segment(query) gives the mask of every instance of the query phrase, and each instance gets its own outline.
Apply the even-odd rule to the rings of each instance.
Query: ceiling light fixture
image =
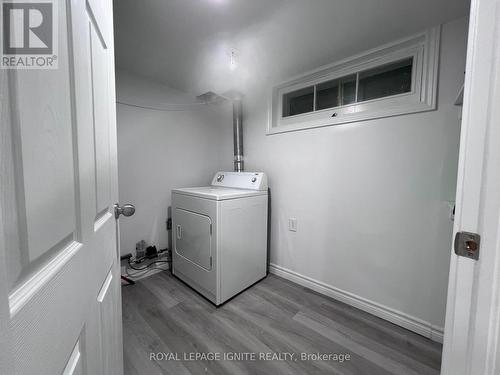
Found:
[[[238,64],[238,50],[237,50],[234,48],[232,48],[228,53],[230,61],[229,62],[229,66],[232,71],[233,71],[237,68]]]

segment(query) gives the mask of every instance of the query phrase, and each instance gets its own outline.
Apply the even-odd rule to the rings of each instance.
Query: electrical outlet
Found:
[[[290,218],[289,221],[289,231],[291,231],[296,232],[297,230],[297,219],[295,218]]]

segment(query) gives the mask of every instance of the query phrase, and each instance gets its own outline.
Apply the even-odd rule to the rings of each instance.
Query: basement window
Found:
[[[314,106],[314,87],[313,86],[297,90],[290,93],[285,94],[283,97],[283,116],[286,117],[311,112]]]
[[[365,53],[319,69],[273,88],[271,105],[271,114],[268,126],[268,134],[284,132],[372,119],[432,110],[436,109],[436,98],[439,40],[439,26],[410,38],[383,46]]]
[[[322,109],[333,108],[344,105],[353,104],[356,100],[356,87],[357,75],[350,75],[322,83],[315,86],[316,90],[316,105],[315,109],[320,110]]]

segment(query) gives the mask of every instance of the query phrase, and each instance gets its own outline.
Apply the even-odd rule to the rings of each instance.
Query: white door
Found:
[[[451,260],[443,354],[442,375],[480,375],[500,373],[500,0],[473,0],[471,6],[466,74],[457,195],[457,205],[454,232],[464,231],[478,233],[481,237],[478,261],[453,255]]]
[[[0,373],[49,375],[64,374],[122,374],[121,302],[117,236],[117,223],[112,212],[113,205],[117,200],[116,131],[114,85],[114,68],[111,0],[58,0],[58,70],[1,70],[0,174]]]

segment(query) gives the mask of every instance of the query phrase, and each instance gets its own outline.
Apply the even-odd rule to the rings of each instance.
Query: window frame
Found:
[[[272,88],[268,106],[268,114],[267,135],[374,119],[399,115],[435,110],[437,106],[437,92],[439,57],[440,25],[408,38],[396,41],[317,69],[293,78]],[[411,91],[403,93],[316,111],[316,85],[335,79],[354,74],[358,77],[359,73],[382,65],[393,63],[408,58],[413,58]],[[291,116],[283,117],[283,95],[310,86],[314,86],[313,111]]]

